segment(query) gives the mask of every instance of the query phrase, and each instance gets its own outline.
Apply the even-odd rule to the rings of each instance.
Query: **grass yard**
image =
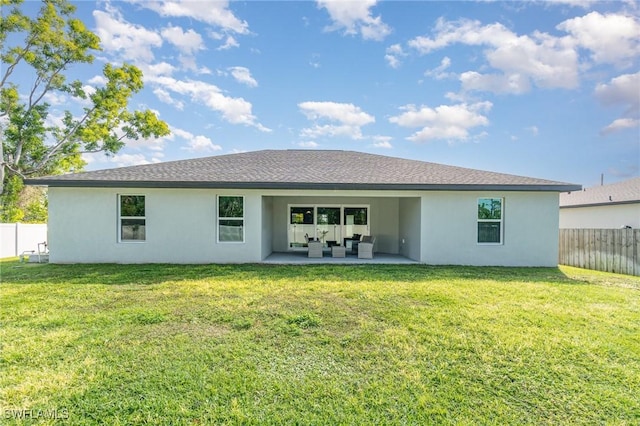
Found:
[[[565,267],[559,269],[402,266],[134,265],[36,265],[7,261],[0,263],[0,403],[2,424],[226,424],[532,424],[585,424],[640,425],[640,278],[594,272]]]

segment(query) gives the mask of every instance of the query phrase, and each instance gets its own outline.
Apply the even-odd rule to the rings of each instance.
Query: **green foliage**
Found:
[[[9,176],[6,180],[4,192],[0,196],[0,223],[10,223],[21,222],[25,215],[24,211],[19,207],[19,197],[24,185],[21,179],[17,176]]]
[[[640,278],[568,268],[502,268],[377,265],[34,265],[0,261],[2,279],[0,295],[0,343],[0,406],[39,410],[66,409],[69,424],[301,424],[620,425],[637,425],[640,411]],[[3,425],[25,424],[19,420],[3,417]]]
[[[497,220],[501,219],[502,205],[502,199],[498,198],[492,198],[488,199],[480,199],[478,202],[478,219],[482,219],[489,220],[493,219]]]
[[[219,217],[232,218],[243,218],[243,197],[239,196],[220,196],[218,200],[219,206]]]
[[[26,187],[20,177],[15,175],[7,178],[7,183],[2,194],[0,194],[0,222],[5,223],[13,223],[17,222],[30,223],[46,223],[48,217],[46,191],[42,188]]]
[[[20,9],[21,0],[2,0],[3,15],[0,19],[0,117],[4,123],[0,130],[1,185],[0,193],[13,177],[22,178],[78,171],[85,166],[81,154],[101,152],[114,155],[124,146],[127,140],[165,136],[169,133],[168,125],[162,121],[150,110],[130,111],[127,106],[131,98],[143,88],[142,72],[135,66],[128,64],[117,66],[108,63],[103,69],[105,84],[89,94],[84,91],[82,81],[67,79],[66,75],[73,66],[93,63],[95,52],[100,51],[100,39],[73,16],[76,7],[66,0],[44,0],[38,15],[32,18],[24,15]],[[52,125],[50,105],[44,102],[45,95],[55,93],[76,100],[72,105],[89,104],[80,111],[64,110],[60,125]],[[32,84],[20,87],[14,79],[16,74],[33,76]],[[22,41],[16,44],[6,45],[9,39]],[[35,213],[37,209],[35,204],[31,210]]]
[[[120,215],[126,217],[145,216],[145,196],[121,196],[120,201]]]

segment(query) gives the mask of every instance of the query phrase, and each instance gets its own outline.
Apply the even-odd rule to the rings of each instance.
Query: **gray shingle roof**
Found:
[[[562,208],[617,204],[640,203],[640,177],[636,177],[628,180],[612,184],[597,186],[583,189],[582,191],[578,191],[560,194],[560,207]]]
[[[33,185],[92,187],[155,187],[304,189],[379,189],[383,190],[418,189],[445,190],[504,189],[541,191],[573,191],[581,189],[579,185],[477,170],[413,160],[349,151],[321,150],[265,150],[250,152],[94,171],[32,179],[26,181]]]

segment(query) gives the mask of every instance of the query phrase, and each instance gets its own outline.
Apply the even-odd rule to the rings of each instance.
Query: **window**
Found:
[[[125,242],[145,241],[146,237],[145,197],[141,195],[119,195],[119,241]]]
[[[240,196],[218,196],[218,242],[244,242],[244,197]]]
[[[496,244],[501,244],[503,236],[503,198],[480,198],[478,201],[478,226],[477,243]]]
[[[290,207],[291,219],[291,224],[300,224],[313,225],[314,221],[314,207]]]
[[[340,207],[317,207],[317,225],[340,225]]]
[[[344,223],[350,225],[367,225],[368,223],[367,217],[368,209],[365,207],[354,208],[350,208],[344,207]]]

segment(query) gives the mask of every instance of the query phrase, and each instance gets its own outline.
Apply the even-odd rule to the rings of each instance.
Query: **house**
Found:
[[[347,245],[355,234],[376,236],[374,252],[395,254],[427,264],[556,266],[558,257],[558,196],[560,192],[581,190],[578,185],[350,151],[312,150],[266,150],[31,179],[27,184],[48,186],[50,262],[56,263],[105,262],[130,263],[216,263],[261,262],[274,252],[306,251],[305,236],[337,245]]]
[[[635,178],[612,184],[586,188],[581,191],[573,191],[560,194],[560,228],[584,228],[605,229],[630,227],[636,229],[640,228],[640,177]]]

